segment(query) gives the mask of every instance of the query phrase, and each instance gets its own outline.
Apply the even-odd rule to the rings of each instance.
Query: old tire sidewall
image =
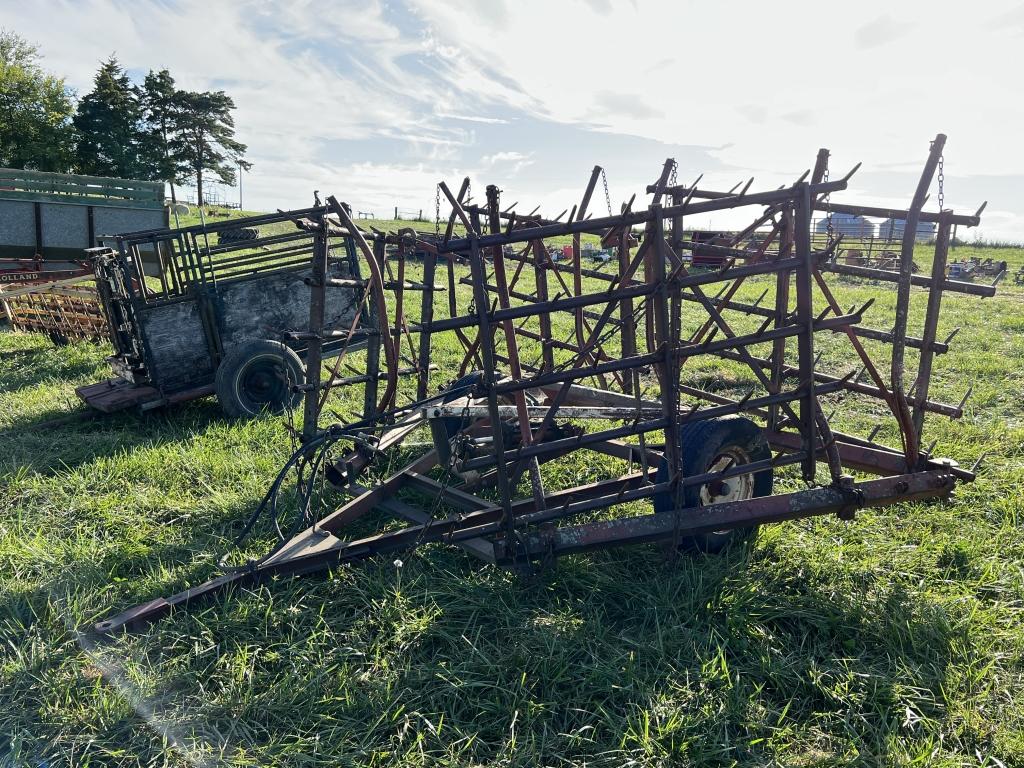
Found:
[[[682,427],[680,431],[680,444],[684,476],[690,476],[707,472],[717,458],[736,447],[753,462],[771,458],[771,452],[761,427],[745,417],[736,416],[697,422]],[[711,553],[718,552],[739,541],[751,538],[756,534],[757,525],[717,532],[712,532],[683,537],[680,541],[680,548]],[[769,468],[753,474],[752,498],[771,495],[773,486],[773,474]],[[676,509],[673,494],[663,493],[652,497],[655,512],[667,512]],[[700,491],[702,486],[689,486],[684,489],[682,502],[685,509],[701,505]],[[670,478],[667,460],[663,459],[658,469],[656,482],[665,482]]]
[[[268,340],[246,342],[227,355],[217,369],[215,385],[218,398],[226,415],[237,418],[252,418],[263,413],[280,414],[289,408],[296,408],[301,401],[301,393],[291,391],[290,385],[301,384],[305,378],[305,370],[302,361],[294,351],[282,343]]]

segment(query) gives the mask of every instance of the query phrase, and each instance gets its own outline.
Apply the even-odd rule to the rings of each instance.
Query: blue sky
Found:
[[[593,165],[606,166],[614,206],[653,180],[667,155],[679,161],[679,176],[725,189],[753,175],[755,190],[789,182],[810,165],[819,146],[830,147],[836,172],[865,161],[843,200],[903,206],[909,199],[932,136],[947,132],[946,205],[971,212],[985,199],[991,201],[979,233],[989,238],[1024,240],[1024,156],[1016,147],[1024,110],[1018,87],[1024,38],[1024,3],[997,0],[975,5],[955,2],[733,2],[566,0],[562,2],[430,0],[310,3],[80,0],[73,2],[0,0],[0,24],[39,43],[47,66],[84,93],[100,60],[113,52],[134,75],[167,66],[184,88],[223,88],[237,100],[238,137],[249,145],[253,170],[244,178],[245,207],[269,209],[307,204],[315,188],[351,202],[358,210],[433,209],[435,182],[471,176],[475,190],[496,182],[510,200],[554,214],[577,203]]]

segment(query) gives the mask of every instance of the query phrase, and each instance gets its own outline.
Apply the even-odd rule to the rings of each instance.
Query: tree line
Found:
[[[227,184],[235,184],[237,167],[248,170],[252,165],[244,159],[247,146],[235,139],[234,102],[224,91],[197,92],[178,89],[169,70],[149,71],[141,85],[133,82],[113,55],[101,64],[93,80],[93,89],[79,99],[61,78],[42,69],[38,48],[13,32],[0,29],[0,167],[161,181],[170,184],[173,199],[175,186],[191,180],[197,188],[197,202],[203,204],[203,179],[216,178]]]

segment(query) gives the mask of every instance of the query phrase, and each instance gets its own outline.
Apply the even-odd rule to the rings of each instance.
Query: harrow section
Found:
[[[933,457],[922,436],[927,415],[957,418],[965,405],[939,402],[929,393],[935,356],[947,353],[951,337],[939,341],[939,315],[945,293],[991,296],[995,287],[949,279],[945,273],[952,226],[977,226],[981,216],[923,210],[946,138],[934,139],[910,205],[901,211],[835,203],[857,169],[830,181],[827,150],[820,151],[813,169],[780,190],[719,192],[675,183],[675,163],[667,160],[641,209],[632,200],[605,216],[590,216],[590,202],[604,171],[595,167],[578,206],[552,219],[502,206],[498,187],[488,186],[483,204],[471,203],[468,178],[457,191],[438,185],[451,214],[430,233],[362,231],[335,197],[295,223],[314,236],[309,325],[290,334],[308,342],[303,417],[297,449],[246,526],[246,534],[270,516],[282,536],[263,557],[174,596],[154,600],[96,624],[101,634],[132,628],[233,584],[311,572],[432,542],[454,544],[489,563],[513,567],[546,562],[565,554],[636,543],[716,551],[750,535],[761,524],[829,513],[849,519],[858,509],[945,496],[973,473]],[[815,211],[841,211],[902,221],[904,235],[895,270],[836,263],[841,237],[816,238],[811,221]],[[883,324],[866,322],[873,298],[844,308],[837,283],[853,275],[889,281],[897,288]],[[832,406],[886,413],[893,446],[834,430],[828,410]],[[732,235],[701,239],[684,230],[685,217],[725,210],[747,212],[750,224]],[[323,309],[328,291],[354,288],[363,296],[347,327],[325,326]],[[359,280],[330,279],[331,238],[343,237],[365,265]],[[356,381],[365,387],[361,414],[340,415],[330,393]],[[406,520],[406,526],[368,535],[348,535],[355,520],[381,514]],[[298,475],[298,504],[284,527],[277,493],[293,471]],[[914,236],[921,220],[937,223],[930,264]],[[371,470],[402,452],[405,468],[371,482]],[[365,350],[346,350],[360,322],[375,329]],[[615,257],[585,266],[583,245],[596,243]],[[342,347],[326,370],[319,351],[328,342]],[[412,434],[430,436],[425,449],[409,448]],[[786,477],[788,492],[772,493],[778,476]],[[914,274],[915,252],[930,274]],[[341,491],[349,497],[338,506],[330,500]],[[601,458],[581,463],[581,451]]]

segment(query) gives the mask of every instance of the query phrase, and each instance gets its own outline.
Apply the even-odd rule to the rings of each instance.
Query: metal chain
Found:
[[[938,205],[940,213],[943,209],[944,203],[944,156],[940,155],[938,163],[937,177],[938,183]]]
[[[671,167],[669,179],[669,186],[673,188],[678,185],[677,175],[678,169],[678,161],[673,159],[672,167]],[[673,221],[671,226],[673,227],[673,242],[681,242],[683,237],[682,231],[675,233],[674,230],[677,220],[680,223],[680,228],[683,219],[680,216],[678,219]]]
[[[295,421],[294,417],[295,413],[291,398],[289,398],[285,405],[285,417],[286,431],[290,434],[292,454],[298,449],[298,433],[295,427]],[[295,383],[292,382],[290,372],[286,372],[286,385],[290,393]]]
[[[830,247],[834,240],[834,232],[832,212],[830,205],[831,192],[827,192],[825,197],[826,213],[826,220],[827,226],[826,228],[828,244]],[[822,184],[827,184],[829,180],[829,169],[826,167],[823,174]]]
[[[604,168],[602,167],[601,171],[604,193],[606,200],[606,204],[609,218],[613,216],[607,177]]]
[[[440,184],[436,185],[435,206],[435,237],[439,239],[440,231]]]
[[[472,200],[471,180],[470,181],[467,176],[466,196],[463,202],[467,204]]]

